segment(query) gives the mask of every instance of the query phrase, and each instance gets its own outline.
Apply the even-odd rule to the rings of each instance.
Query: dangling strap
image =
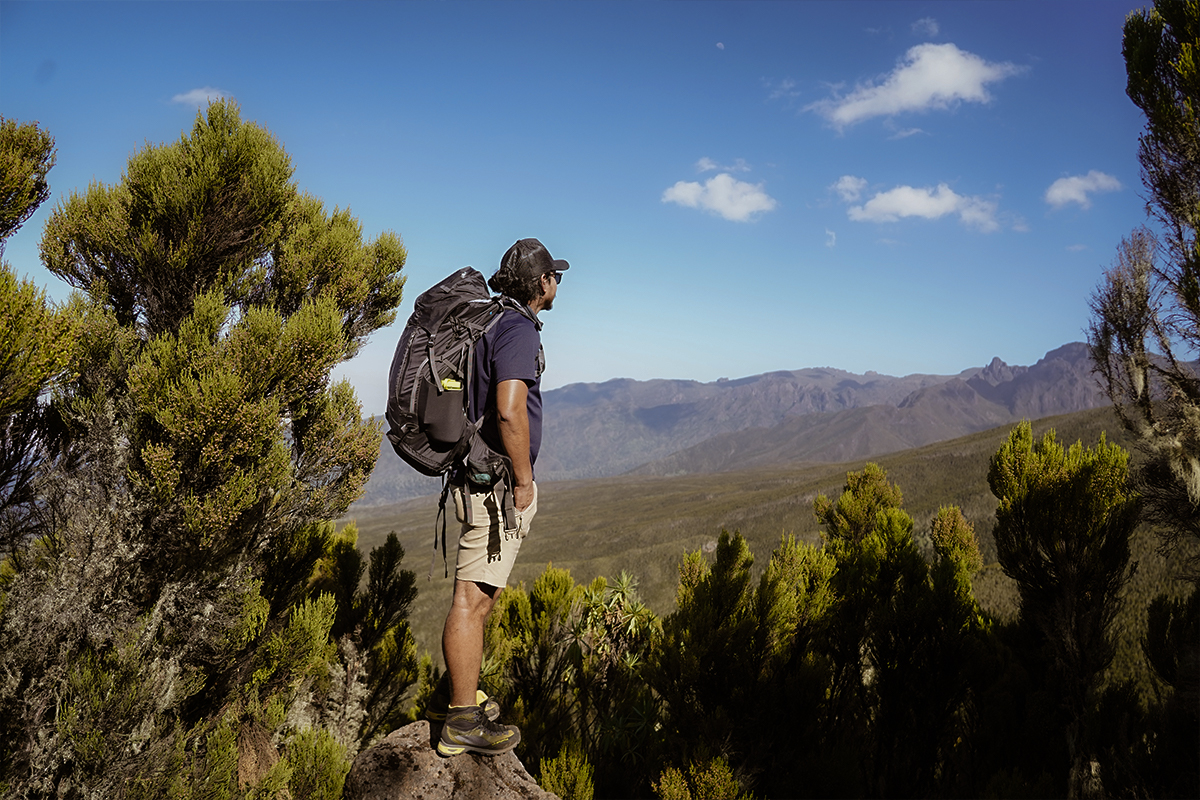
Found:
[[[444,577],[448,577],[448,559],[446,549],[446,502],[450,487],[448,480],[444,475],[443,480],[443,488],[440,496],[438,513],[435,519],[433,550],[429,574],[427,580],[431,580],[438,550],[438,522],[441,521],[441,544],[444,566]]]

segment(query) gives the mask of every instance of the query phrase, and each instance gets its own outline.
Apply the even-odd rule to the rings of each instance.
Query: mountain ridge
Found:
[[[841,461],[893,452],[960,436],[1022,418],[1033,419],[1096,407],[1108,402],[1094,380],[1086,344],[1076,341],[1050,351],[1033,366],[1009,366],[996,356],[986,366],[970,368],[953,375],[914,374],[898,377],[872,372],[857,374],[825,366],[706,382],[669,379],[642,381],[620,378],[600,383],[579,383],[544,392],[544,442],[537,465],[538,480],[573,480],[624,474],[674,474],[735,469],[752,464]],[[384,438],[375,472],[358,507],[381,505],[439,491],[439,479],[423,477],[399,461]]]
[[[1010,368],[998,359],[966,380],[955,378],[914,391],[897,404],[862,407],[831,415],[811,415],[789,419],[777,425],[719,435],[632,470],[633,474],[678,475],[696,472],[716,472],[778,464],[806,462],[839,462],[872,457],[951,439],[1024,419],[1039,419],[1107,405],[1108,400],[1090,374],[1091,363],[1085,344],[1073,343],[1053,350],[1031,367]]]

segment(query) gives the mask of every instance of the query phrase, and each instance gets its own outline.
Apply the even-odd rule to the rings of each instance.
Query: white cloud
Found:
[[[837,192],[839,196],[843,201],[848,203],[857,201],[860,197],[862,192],[867,186],[867,182],[864,178],[848,175],[840,177],[830,188]]]
[[[912,23],[912,30],[914,34],[931,37],[938,35],[940,29],[937,20],[931,17],[926,17]]]
[[[231,97],[232,94],[221,89],[206,86],[206,87],[194,89],[188,92],[175,95],[171,102],[192,106],[198,109],[205,106],[214,101]]]
[[[721,42],[717,42],[716,45],[717,49],[721,50],[725,50],[725,45]]]
[[[695,166],[697,171],[701,173],[711,171],[740,172],[747,172],[751,169],[747,162],[741,158],[736,159],[732,165],[720,165],[714,160],[708,157],[703,157],[697,161]]]
[[[835,232],[827,228],[825,230],[826,237],[826,241],[825,243],[826,247],[832,248],[836,246],[836,232]]]
[[[1087,245],[1081,244],[1075,244],[1067,247],[1066,250],[1069,252],[1082,252],[1088,249]]]
[[[730,221],[749,221],[754,215],[775,209],[777,202],[763,191],[762,184],[752,184],[737,180],[724,171],[703,183],[681,181],[664,191],[661,200],[665,203],[669,202],[692,208],[699,208],[719,215]]]
[[[1091,170],[1087,175],[1066,177],[1056,180],[1045,192],[1045,201],[1055,208],[1060,208],[1069,203],[1078,203],[1084,210],[1091,206],[1090,194],[1098,192],[1106,192],[1120,190],[1123,186],[1116,178],[1096,170]]]
[[[848,216],[853,221],[882,223],[898,221],[903,218],[916,217],[933,220],[949,215],[957,215],[963,224],[984,232],[993,232],[999,228],[996,203],[978,196],[964,196],[956,193],[945,184],[939,184],[935,189],[899,186],[885,192],[877,193],[863,205],[848,208]]]
[[[1010,63],[991,63],[950,43],[938,44],[926,43],[911,48],[895,69],[877,84],[869,83],[861,85],[848,95],[819,101],[804,107],[823,116],[838,129],[878,116],[890,116],[905,112],[947,108],[962,102],[988,103],[992,98],[986,90],[987,85],[1021,72],[1022,68]]]

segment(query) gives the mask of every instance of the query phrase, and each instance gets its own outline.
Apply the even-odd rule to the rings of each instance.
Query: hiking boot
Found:
[[[443,692],[439,686],[429,701],[426,711],[426,718],[437,723],[446,719],[449,702],[449,696]],[[489,720],[496,720],[500,713],[500,704],[481,690],[477,690],[476,695],[477,704],[482,708],[485,715]]]
[[[516,726],[499,724],[489,720],[480,705],[465,707],[453,707],[449,709],[437,748],[439,756],[449,757],[468,751],[489,755],[496,755],[511,751],[520,742],[520,731]]]

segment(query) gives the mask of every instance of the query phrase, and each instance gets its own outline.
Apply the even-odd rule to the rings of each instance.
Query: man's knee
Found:
[[[487,617],[503,589],[478,582],[458,580],[456,584],[453,602],[454,607],[473,616]]]

